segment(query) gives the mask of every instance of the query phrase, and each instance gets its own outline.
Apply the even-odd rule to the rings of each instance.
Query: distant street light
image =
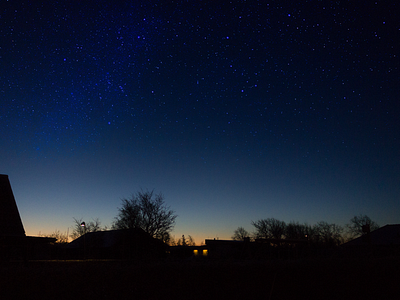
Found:
[[[86,259],[86,226],[85,222],[82,222],[81,225],[81,227],[85,228],[84,229],[84,259]]]

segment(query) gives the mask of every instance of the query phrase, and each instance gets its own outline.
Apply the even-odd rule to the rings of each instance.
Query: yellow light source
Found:
[[[208,250],[207,249],[203,249],[203,256],[207,256],[208,254]]]
[[[198,250],[196,248],[194,251],[193,249],[193,253],[196,257],[198,254]]]

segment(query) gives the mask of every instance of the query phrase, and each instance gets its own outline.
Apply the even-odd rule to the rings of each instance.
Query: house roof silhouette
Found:
[[[138,229],[126,230],[111,230],[103,231],[89,232],[77,238],[68,244],[65,248],[78,248],[83,247],[84,243],[85,243],[87,247],[105,248],[109,248],[113,247],[117,245],[123,241],[129,239],[134,239],[135,242],[153,241],[154,239],[151,237],[141,229],[137,228]]]
[[[25,237],[25,232],[19,212],[16,203],[10,183],[9,179],[7,175],[0,174],[0,236],[12,236]]]
[[[368,235],[364,235],[348,242],[343,245],[346,246],[361,246],[365,245],[386,246],[400,246],[400,224],[395,224],[391,225],[386,225],[378,229],[373,231]]]
[[[0,260],[6,251],[8,254],[15,252],[16,248],[24,249],[28,246],[51,243],[56,241],[56,239],[47,237],[26,236],[24,226],[21,219],[11,186],[8,175],[0,174],[0,245],[3,251]]]
[[[63,246],[68,257],[82,258],[82,254],[86,258],[107,259],[111,258],[116,259],[127,259],[144,258],[149,259],[162,258],[166,253],[167,245],[162,242],[162,241],[152,237],[140,228],[136,228],[134,229],[128,229],[90,232],[83,235],[68,244]]]

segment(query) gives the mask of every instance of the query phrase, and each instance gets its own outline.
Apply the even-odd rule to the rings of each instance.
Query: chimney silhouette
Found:
[[[25,232],[18,209],[16,203],[9,180],[8,175],[4,175],[0,174],[0,236],[20,236],[25,237]]]

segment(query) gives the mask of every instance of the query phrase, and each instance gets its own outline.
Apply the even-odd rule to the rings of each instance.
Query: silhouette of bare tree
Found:
[[[83,218],[78,219],[72,218],[74,219],[74,223],[71,236],[72,239],[75,239],[85,234],[85,233],[94,232],[102,230],[100,221],[98,218],[94,219],[91,221],[87,222],[83,222]]]
[[[115,229],[126,229],[141,228],[151,236],[160,239],[164,241],[172,230],[175,224],[176,215],[173,210],[166,206],[164,202],[164,198],[162,194],[154,194],[154,191],[150,191],[140,191],[130,199],[122,199],[122,206],[119,210],[119,213],[112,227]]]
[[[41,235],[39,236],[47,237],[56,238],[56,242],[54,243],[63,244],[68,243],[68,235],[65,233],[60,232],[59,230],[55,230],[53,233],[45,235]]]
[[[263,219],[256,221],[252,221],[252,225],[256,228],[255,237],[258,238],[264,238],[268,239],[270,238],[281,239],[285,233],[286,223],[283,221],[278,220],[274,218],[266,218],[268,219]]]
[[[319,221],[313,228],[313,232],[311,236],[311,238],[314,242],[328,246],[335,246],[339,245],[344,242],[343,236],[342,235],[343,231],[343,227],[340,226],[335,224],[330,224],[324,221]]]
[[[242,227],[238,227],[234,232],[233,236],[231,238],[234,240],[242,241],[246,238],[250,236],[249,232]]]
[[[295,240],[296,239],[303,239],[309,236],[312,232],[312,226],[305,224],[301,224],[298,222],[294,222],[292,221],[286,225],[285,232],[285,238],[287,239],[291,239]]]
[[[379,225],[375,222],[370,219],[367,215],[363,215],[361,214],[357,216],[354,216],[350,221],[350,223],[346,224],[346,228],[351,238],[355,238],[360,236],[364,234],[365,233],[375,230],[379,228]]]

